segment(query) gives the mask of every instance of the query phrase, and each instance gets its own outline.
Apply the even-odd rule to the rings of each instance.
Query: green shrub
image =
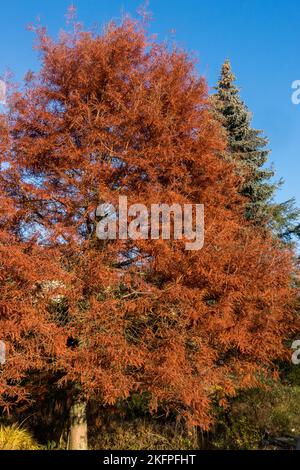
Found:
[[[232,417],[226,422],[225,420],[219,423],[219,427],[221,430],[213,440],[212,443],[214,448],[223,449],[250,450],[258,449],[263,437],[263,434],[257,425],[251,422],[247,416],[235,416],[237,417]]]
[[[295,437],[300,435],[300,386],[286,383],[276,383],[266,389],[254,390],[242,393],[232,401],[229,409],[226,413],[222,412],[217,415],[215,432],[211,441],[213,447],[227,449],[255,449],[265,447],[261,442],[265,439],[272,439],[274,437]]]

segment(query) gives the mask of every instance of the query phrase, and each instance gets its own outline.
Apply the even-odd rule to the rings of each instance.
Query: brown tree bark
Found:
[[[71,420],[70,428],[70,432],[68,450],[88,450],[87,427],[87,422],[86,409],[87,405],[85,401],[81,400],[82,401],[76,400],[73,404],[70,411],[70,422]]]

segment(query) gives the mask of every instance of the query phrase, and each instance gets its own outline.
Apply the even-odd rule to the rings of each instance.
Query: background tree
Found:
[[[282,181],[273,184],[271,180],[275,172],[265,166],[268,160],[269,151],[267,147],[268,140],[260,134],[262,132],[251,127],[251,114],[239,95],[239,90],[235,84],[235,77],[232,71],[230,62],[226,59],[221,70],[221,75],[216,88],[216,92],[211,99],[218,118],[224,127],[228,138],[228,156],[236,163],[242,181],[240,193],[248,199],[246,210],[246,218],[252,220],[255,224],[268,225],[272,228],[276,235],[285,241],[288,241],[299,234],[299,221],[300,210],[295,207],[295,200],[293,199],[280,204],[274,203],[273,198]]]
[[[206,429],[212,424],[211,405],[216,398],[221,405],[238,390],[259,385],[273,370],[273,362],[287,354],[282,340],[294,329],[294,303],[296,292],[289,281],[294,268],[291,252],[281,249],[273,239],[245,221],[234,166],[220,157],[227,144],[219,124],[211,114],[205,81],[196,75],[194,66],[185,53],[150,40],[139,23],[126,18],[119,26],[111,22],[101,36],[84,32],[76,25],[72,34],[63,33],[57,42],[50,39],[42,28],[38,30],[42,66],[38,75],[28,74],[25,89],[10,96],[10,110],[7,120],[9,140],[5,152],[6,168],[2,170],[2,192],[10,197],[19,214],[11,229],[22,243],[34,242],[48,253],[55,249],[56,257],[49,261],[49,272],[59,266],[65,275],[59,304],[53,310],[48,325],[54,323],[52,343],[57,335],[66,339],[66,348],[61,347],[59,357],[53,352],[56,370],[61,371],[57,386],[70,388],[73,398],[72,417],[75,421],[73,447],[84,447],[86,440],[85,406],[92,400],[101,404],[113,404],[135,393],[147,395],[149,411],[159,409]],[[154,203],[205,204],[205,245],[201,251],[185,251],[185,240],[99,240],[95,237],[96,209],[101,201],[118,205],[119,194],[128,196],[128,203],[142,203],[149,207]],[[32,364],[23,365],[23,373],[33,375]],[[47,279],[61,281],[61,277],[50,273]],[[47,364],[43,363],[44,372],[50,370]]]

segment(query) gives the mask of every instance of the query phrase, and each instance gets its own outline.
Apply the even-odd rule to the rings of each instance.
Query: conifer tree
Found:
[[[276,189],[282,184],[282,180],[277,183],[272,183],[271,179],[274,175],[274,170],[264,167],[268,159],[269,151],[267,147],[268,140],[262,135],[261,131],[251,127],[251,114],[239,94],[239,89],[235,84],[235,77],[232,71],[230,61],[226,60],[221,69],[221,75],[216,88],[217,92],[211,98],[218,118],[226,130],[228,139],[228,157],[235,162],[242,179],[241,192],[248,200],[246,208],[246,218],[260,225],[269,225],[277,236],[285,241],[289,240],[294,236],[299,236],[299,226],[297,222],[300,212],[295,206],[293,199],[280,204],[274,203],[273,199]]]

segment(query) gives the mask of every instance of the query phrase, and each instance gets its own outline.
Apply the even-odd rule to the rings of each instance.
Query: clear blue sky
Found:
[[[254,126],[263,130],[269,139],[272,152],[270,158],[274,163],[278,177],[283,177],[286,183],[277,198],[281,201],[295,196],[300,207],[300,187],[299,183],[300,163],[300,105],[293,105],[291,101],[291,85],[294,80],[300,80],[300,0],[150,0],[148,8],[152,13],[153,19],[150,28],[151,32],[157,33],[159,39],[163,40],[171,36],[174,28],[176,41],[186,49],[197,54],[199,61],[198,69],[200,73],[205,75],[210,86],[214,85],[218,77],[220,67],[225,58],[229,57],[238,80],[243,98],[254,115]],[[32,49],[33,34],[26,30],[26,25],[40,17],[42,23],[48,26],[50,33],[54,35],[64,26],[65,19],[64,15],[72,0],[2,0],[0,14],[0,75],[9,67],[15,74],[16,78],[20,81],[28,68],[36,69],[38,65],[36,54]],[[111,19],[120,17],[123,11],[134,15],[142,0],[77,0],[73,2],[78,10],[78,18],[88,27],[96,23],[101,26]]]

